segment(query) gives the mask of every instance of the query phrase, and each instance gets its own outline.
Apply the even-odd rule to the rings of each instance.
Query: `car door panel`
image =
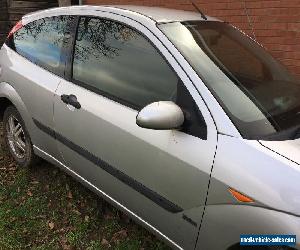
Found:
[[[208,158],[202,156],[201,151],[206,153],[210,148],[214,153],[215,145],[210,146],[200,139],[183,133],[179,131],[158,131],[139,128],[135,123],[137,112],[105,98],[76,86],[71,83],[64,82],[58,88],[55,99],[55,121],[58,141],[58,145],[67,164],[71,169],[118,201],[132,211],[146,220],[163,232],[167,232],[176,239],[182,238],[180,243],[191,246],[193,240],[181,236],[183,231],[192,230],[191,235],[196,235],[196,227],[182,218],[182,213],[194,208],[201,211],[192,214],[191,220],[195,222],[195,226],[199,225],[209,180],[209,174],[202,166],[212,165]],[[60,101],[60,94],[71,90],[76,95],[82,106],[80,110],[72,111]],[[66,125],[66,120],[70,125]]]
[[[56,91],[54,101],[54,113],[55,131],[58,145],[66,165],[85,179],[152,225],[168,237],[174,239],[179,246],[186,248],[194,247],[205,202],[210,174],[216,148],[217,134],[213,121],[201,98],[174,59],[152,34],[153,42],[169,60],[173,68],[178,70],[178,74],[202,113],[207,126],[207,138],[203,139],[177,130],[153,130],[141,128],[136,125],[137,110],[97,93],[77,84],[63,80]],[[62,103],[61,95],[75,95],[81,106],[79,110]],[[142,26],[135,23],[136,27],[142,28]]]
[[[76,145],[80,145],[82,151],[80,154],[90,161],[99,161],[100,169],[102,164],[108,164],[118,169],[135,180],[143,184],[147,187],[184,208],[191,208],[203,204],[205,196],[199,194],[199,190],[206,190],[208,178],[201,166],[212,165],[205,156],[199,155],[199,149],[204,143],[206,148],[208,145],[198,138],[175,130],[167,130],[163,131],[140,128],[136,124],[136,117],[138,112],[73,84],[68,82],[63,82],[57,89],[55,101],[55,113],[56,131]],[[68,93],[71,91],[77,97],[82,107],[80,110],[71,111],[60,99],[60,95],[64,93]],[[82,172],[83,177],[86,174],[84,169],[79,165],[76,171]],[[60,121],[68,121],[70,128]],[[110,173],[121,179],[123,178],[116,173]],[[168,178],[168,184],[165,180],[172,172],[172,178]],[[73,149],[67,158],[72,157]],[[142,167],[146,162],[149,162],[146,167]],[[95,156],[99,158],[96,160],[92,159]],[[90,153],[88,154],[83,152],[86,150]],[[74,149],[74,145],[68,147]],[[108,169],[106,172],[113,172]],[[134,148],[137,152],[132,152]],[[181,188],[173,188],[177,186]]]

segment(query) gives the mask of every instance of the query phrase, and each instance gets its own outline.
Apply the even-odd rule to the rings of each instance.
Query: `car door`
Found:
[[[111,199],[118,202],[157,233],[173,242],[177,247],[190,249],[194,247],[203,211],[217,140],[217,133],[212,118],[195,88],[178,64],[156,37],[145,27],[133,21],[117,15],[109,15],[111,19],[95,17],[80,17],[74,48],[72,78],[61,82],[56,91],[54,102],[54,118],[57,143],[67,166],[87,182],[103,192]],[[181,130],[153,130],[141,128],[135,124],[138,111],[146,105],[156,101],[174,101],[184,110],[186,118],[185,124]]]
[[[65,57],[65,45],[67,44],[66,35],[73,23],[74,17],[70,16],[53,16],[32,21],[22,27],[12,35],[7,42],[8,46],[16,52],[10,55],[11,61],[7,63],[10,71],[13,71],[13,74],[9,74],[10,79],[7,80],[12,83],[16,90],[20,95],[34,123],[29,123],[28,129],[30,133],[33,144],[54,157],[60,159],[60,155],[57,149],[56,140],[43,131],[48,128],[53,128],[53,98],[55,91],[59,84],[64,74]]]

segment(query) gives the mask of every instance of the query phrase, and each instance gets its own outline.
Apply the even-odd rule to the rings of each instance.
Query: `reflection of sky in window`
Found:
[[[38,40],[40,41],[34,43],[30,41],[26,40],[18,40],[15,45],[18,53],[22,54],[29,59],[34,62],[39,61],[44,63],[50,66],[55,68],[59,66],[60,60],[60,49],[55,45],[48,42],[50,41],[42,40]]]
[[[86,82],[107,92],[113,95],[142,106],[151,102],[161,100],[169,100],[174,94],[176,99],[177,83],[178,79],[163,59],[153,47],[143,38],[136,34],[130,36],[128,40],[116,39],[113,34],[106,37],[104,44],[117,49],[117,53],[111,57],[102,56],[100,51],[89,51],[88,61],[81,57],[75,57],[74,66],[74,78],[81,81]],[[86,40],[89,34],[76,44],[83,48],[94,48],[90,41]],[[75,52],[81,53],[80,48]]]
[[[26,25],[21,29],[14,34],[14,41],[17,52],[31,61],[53,72],[62,72],[62,68],[58,68],[64,66],[60,64],[61,58],[61,49],[65,31],[67,28],[67,22],[71,20],[71,17],[62,16],[57,17],[51,17],[38,20],[30,23]]]

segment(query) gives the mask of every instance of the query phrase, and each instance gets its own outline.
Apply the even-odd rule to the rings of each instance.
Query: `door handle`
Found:
[[[61,94],[61,100],[65,103],[74,107],[77,109],[80,109],[81,108],[81,104],[78,101],[76,96],[72,94],[71,95],[67,95],[63,94],[62,96]]]

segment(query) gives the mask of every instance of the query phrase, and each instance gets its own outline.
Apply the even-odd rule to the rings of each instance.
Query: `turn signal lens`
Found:
[[[243,194],[242,194],[235,190],[231,188],[228,189],[230,193],[231,193],[234,198],[240,202],[245,202],[249,203],[250,202],[254,202],[254,200],[248,197]]]

